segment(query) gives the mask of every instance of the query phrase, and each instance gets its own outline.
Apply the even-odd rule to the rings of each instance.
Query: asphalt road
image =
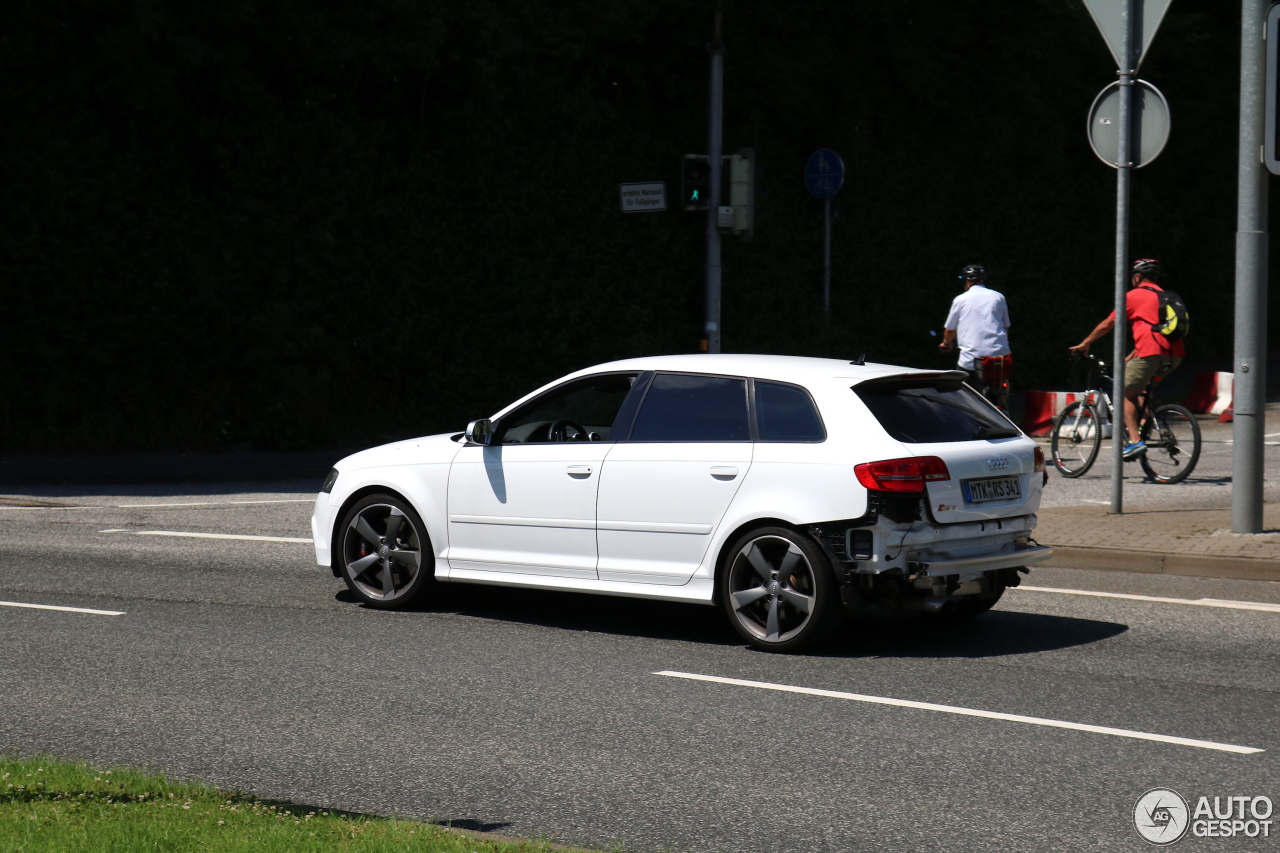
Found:
[[[307,538],[311,496],[290,484],[190,488],[45,489],[31,498],[0,498],[0,600],[118,612],[118,616],[0,606],[0,639],[6,652],[0,701],[0,749],[12,754],[46,753],[99,763],[136,765],[307,804],[444,821],[475,829],[641,851],[1147,850],[1132,823],[1133,804],[1150,788],[1169,786],[1187,797],[1265,796],[1280,805],[1280,584],[1069,570],[1034,570],[1027,583],[1040,588],[1109,592],[1112,597],[1014,589],[996,610],[968,626],[946,630],[915,619],[869,615],[822,655],[783,657],[745,648],[713,609],[699,606],[457,586],[421,612],[383,613],[354,604],[303,542],[153,535],[157,532]],[[993,712],[1261,749],[1250,754],[993,717]],[[1272,850],[1280,846],[1280,809],[1270,838],[1184,838],[1180,848]],[[806,694],[657,674],[665,671],[862,696]],[[1252,610],[1116,596],[1261,602]],[[869,701],[865,697],[974,709],[987,717]]]

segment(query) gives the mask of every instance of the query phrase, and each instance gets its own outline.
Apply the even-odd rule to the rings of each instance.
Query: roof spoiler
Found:
[[[901,373],[874,377],[857,384],[861,386],[868,386],[884,384],[908,384],[922,386],[931,386],[943,390],[957,390],[962,383],[969,379],[969,374],[963,370],[951,370],[947,371]]]

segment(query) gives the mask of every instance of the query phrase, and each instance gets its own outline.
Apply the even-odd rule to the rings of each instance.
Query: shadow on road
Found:
[[[432,821],[437,825],[451,829],[483,833],[493,833],[511,826],[510,822],[485,822],[473,819],[447,819]]]
[[[895,614],[868,607],[852,614],[847,629],[815,654],[826,657],[974,658],[1028,654],[1088,645],[1128,631],[1125,624],[995,609],[967,623],[946,623],[925,614]],[[702,605],[568,593],[461,584],[444,586],[435,600],[420,607],[420,612],[448,612],[470,617],[559,629],[698,643],[716,646],[744,646],[719,609]],[[336,595],[338,601],[356,603],[355,597],[345,590]]]
[[[1102,621],[1000,610],[998,607],[969,622],[947,623],[923,614],[893,614],[870,610],[858,613],[851,630],[823,651],[823,656],[903,658],[976,658],[1030,654],[1089,645],[1128,631],[1127,625]]]

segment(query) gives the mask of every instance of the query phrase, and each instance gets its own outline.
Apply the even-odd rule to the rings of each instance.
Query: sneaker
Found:
[[[1147,447],[1144,442],[1140,441],[1139,442],[1127,444],[1123,451],[1123,458],[1129,460],[1146,453]]]

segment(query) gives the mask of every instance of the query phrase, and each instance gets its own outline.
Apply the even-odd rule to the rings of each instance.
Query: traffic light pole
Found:
[[[830,305],[831,242],[831,199],[827,197],[824,201],[824,232],[823,255],[823,313],[829,313]]]
[[[722,144],[723,72],[724,47],[721,41],[721,14],[716,12],[713,37],[708,49],[710,60],[708,163],[710,169],[706,216],[706,319],[705,330],[708,352],[718,354],[721,350],[720,313],[721,293],[721,253],[718,217],[721,200]]]
[[[1265,419],[1268,232],[1268,174],[1262,162],[1264,131],[1264,28],[1270,0],[1242,0],[1241,70],[1235,296],[1235,348],[1233,416],[1232,529],[1233,533],[1262,533],[1263,477]]]
[[[1128,258],[1130,181],[1132,169],[1132,110],[1134,50],[1134,0],[1125,0],[1122,16],[1121,67],[1119,71],[1119,140],[1117,164],[1117,198],[1115,276],[1115,321],[1113,347],[1112,436],[1113,448],[1110,513],[1123,514],[1124,448],[1128,440],[1125,420],[1124,377],[1128,324],[1126,313],[1127,290],[1131,275],[1130,263]]]

